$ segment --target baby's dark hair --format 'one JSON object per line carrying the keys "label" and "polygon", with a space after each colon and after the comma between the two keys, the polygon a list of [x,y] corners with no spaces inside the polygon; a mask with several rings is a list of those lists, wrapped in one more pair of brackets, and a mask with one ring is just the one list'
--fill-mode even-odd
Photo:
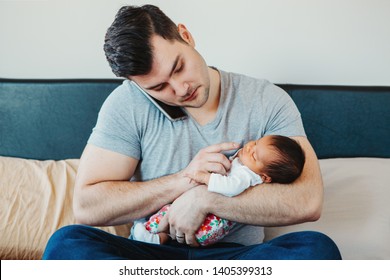
{"label": "baby's dark hair", "polygon": [[297,179],[302,172],[305,162],[305,155],[303,150],[297,141],[285,136],[277,135],[272,135],[271,138],[272,142],[272,146],[277,154],[277,159],[268,163],[265,169],[265,173],[271,178],[272,182],[276,183],[280,183],[284,184],[291,183]]}

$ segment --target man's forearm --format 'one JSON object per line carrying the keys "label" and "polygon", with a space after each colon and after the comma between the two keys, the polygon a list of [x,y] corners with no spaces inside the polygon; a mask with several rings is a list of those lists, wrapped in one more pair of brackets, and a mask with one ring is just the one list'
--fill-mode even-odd
{"label": "man's forearm", "polygon": [[207,211],[223,218],[241,223],[248,224],[266,226],[273,226],[288,225],[318,219],[318,211],[316,202],[310,202],[308,198],[302,198],[306,195],[296,190],[292,190],[293,186],[272,186],[260,185],[255,187],[251,187],[241,194],[235,197],[230,198],[225,196],[213,193],[208,193],[206,201],[209,201]]}
{"label": "man's forearm", "polygon": [[115,181],[108,181],[82,186],[76,186],[74,200],[74,210],[77,222],[90,225],[112,225],[128,223],[134,220],[148,215],[156,211],[166,204],[171,202],[192,186],[189,183],[189,179],[183,176],[179,174],[171,175],[145,182]]}

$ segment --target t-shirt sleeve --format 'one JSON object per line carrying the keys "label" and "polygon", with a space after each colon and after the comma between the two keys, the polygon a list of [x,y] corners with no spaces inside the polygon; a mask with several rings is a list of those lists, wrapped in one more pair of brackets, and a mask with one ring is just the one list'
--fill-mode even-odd
{"label": "t-shirt sleeve", "polygon": [[291,137],[292,136],[306,136],[303,125],[300,112],[295,104],[289,95],[282,89],[276,85],[270,84],[265,90],[263,103],[268,116],[269,116],[268,120],[266,124],[265,133],[266,135],[277,134]]}
{"label": "t-shirt sleeve", "polygon": [[129,87],[125,84],[122,84],[110,94],[103,104],[98,116],[97,122],[87,143],[137,159],[141,159],[140,136],[140,132],[135,119],[136,113],[134,110],[135,107],[130,97]]}

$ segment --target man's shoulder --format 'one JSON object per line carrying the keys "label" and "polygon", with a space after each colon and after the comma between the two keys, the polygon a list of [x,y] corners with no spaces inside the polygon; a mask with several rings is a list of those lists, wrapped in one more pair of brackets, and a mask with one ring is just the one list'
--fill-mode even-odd
{"label": "man's shoulder", "polygon": [[261,78],[252,76],[245,74],[235,72],[231,72],[220,70],[219,70],[221,77],[222,85],[226,85],[226,87],[233,87],[236,89],[241,89],[245,88],[252,89],[256,89],[256,91],[272,90],[276,86],[267,79],[265,78]]}
{"label": "man's shoulder", "polygon": [[269,84],[271,82],[265,78],[256,77],[246,74],[235,72],[227,71],[219,69],[218,70],[222,77],[231,78],[229,79],[238,80],[245,80],[254,82],[259,83]]}
{"label": "man's shoulder", "polygon": [[133,107],[144,106],[148,104],[147,100],[136,86],[129,80],[124,80],[121,84],[112,91],[107,98],[104,105],[110,107],[112,106],[121,108],[124,107]]}
{"label": "man's shoulder", "polygon": [[271,97],[280,96],[286,95],[286,92],[279,87],[274,84],[267,79],[263,78],[259,78],[243,74],[232,72],[228,72],[220,70],[221,80],[221,88],[224,93],[232,98],[234,96],[240,96],[243,98],[247,99],[248,102],[254,102],[256,100],[263,103],[263,98],[269,99],[267,98]]}
{"label": "man's shoulder", "polygon": [[138,90],[133,84],[132,86],[132,82],[128,80],[125,80],[113,90],[108,97],[108,98],[112,99],[113,98],[125,98],[130,96],[134,92],[138,91]]}

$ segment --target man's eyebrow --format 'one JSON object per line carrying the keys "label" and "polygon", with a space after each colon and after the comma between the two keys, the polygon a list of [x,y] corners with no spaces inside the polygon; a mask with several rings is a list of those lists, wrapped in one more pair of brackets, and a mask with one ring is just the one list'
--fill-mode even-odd
{"label": "man's eyebrow", "polygon": [[[179,61],[180,57],[178,54],[173,64],[170,72],[169,77],[171,77],[175,69],[176,68]],[[157,88],[163,84],[161,83],[153,86],[151,86],[149,87],[144,89],[150,90],[154,90],[153,89]]]}

